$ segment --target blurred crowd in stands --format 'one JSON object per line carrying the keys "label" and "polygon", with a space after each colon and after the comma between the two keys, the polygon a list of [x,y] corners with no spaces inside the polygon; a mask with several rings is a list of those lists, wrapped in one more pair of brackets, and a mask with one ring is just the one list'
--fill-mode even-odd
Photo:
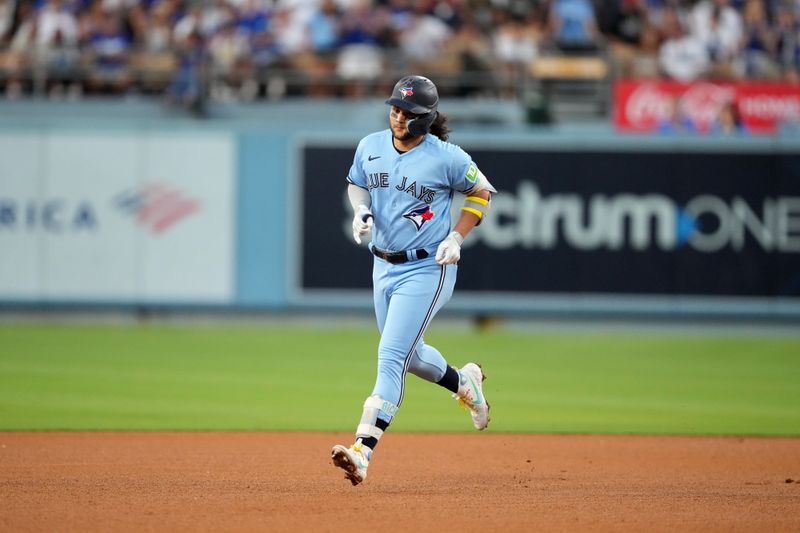
{"label": "blurred crowd in stands", "polygon": [[401,73],[414,72],[434,76],[444,94],[513,96],[531,75],[530,65],[543,57],[594,56],[608,62],[611,77],[674,79],[684,81],[707,78],[780,80],[795,83],[800,79],[800,0],[193,0],[0,0],[0,90],[9,98],[27,94],[61,96],[134,92],[164,94],[176,101],[191,103],[206,96],[218,99],[279,98],[286,95],[329,96],[384,95]]}

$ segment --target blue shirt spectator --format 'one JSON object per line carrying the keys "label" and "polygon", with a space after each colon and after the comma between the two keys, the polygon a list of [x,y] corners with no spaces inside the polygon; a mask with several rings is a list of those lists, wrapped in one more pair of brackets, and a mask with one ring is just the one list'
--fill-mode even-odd
{"label": "blue shirt spectator", "polygon": [[589,0],[555,0],[552,6],[551,17],[554,38],[559,46],[569,46],[590,47],[596,45],[596,22],[594,8]]}
{"label": "blue shirt spectator", "polygon": [[340,36],[340,22],[341,16],[333,0],[323,0],[322,5],[309,17],[308,26],[312,47],[315,51],[324,53],[333,51],[338,47]]}
{"label": "blue shirt spectator", "polygon": [[269,26],[269,17],[267,11],[259,6],[254,0],[248,0],[239,14],[237,22],[237,27],[241,30],[253,35],[267,30]]}

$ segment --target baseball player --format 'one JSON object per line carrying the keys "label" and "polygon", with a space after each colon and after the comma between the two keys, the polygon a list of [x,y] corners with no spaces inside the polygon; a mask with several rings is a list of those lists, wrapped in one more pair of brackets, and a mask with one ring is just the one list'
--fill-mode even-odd
{"label": "baseball player", "polygon": [[[489,422],[489,405],[482,391],[483,373],[480,365],[469,363],[459,369],[450,366],[438,350],[424,342],[423,335],[432,318],[453,294],[462,241],[488,212],[491,193],[497,192],[463,149],[448,142],[447,117],[437,111],[439,100],[437,88],[431,80],[420,76],[407,76],[397,82],[389,99],[389,128],[367,136],[360,141],[348,177],[348,195],[354,211],[353,238],[359,244],[371,231],[372,239],[368,246],[374,256],[373,279],[375,312],[380,333],[377,379],[372,393],[365,402],[353,445],[332,447],[333,464],[342,469],[353,485],[364,482],[375,447],[403,403],[407,371],[443,387],[469,409],[475,429],[484,430]],[[465,194],[465,199],[455,226],[451,227],[450,209],[456,192]]]}

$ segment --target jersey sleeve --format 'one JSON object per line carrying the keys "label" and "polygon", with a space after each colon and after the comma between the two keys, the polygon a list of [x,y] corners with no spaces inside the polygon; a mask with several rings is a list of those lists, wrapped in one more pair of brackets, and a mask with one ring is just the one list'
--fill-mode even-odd
{"label": "jersey sleeve", "polygon": [[362,139],[357,148],[355,153],[353,162],[346,178],[347,182],[363,188],[368,188],[367,179],[362,163],[361,164],[364,148],[364,140]]}
{"label": "jersey sleeve", "polygon": [[461,193],[466,193],[470,190],[477,184],[478,174],[478,168],[471,158],[463,149],[458,148],[454,151],[449,175],[450,183],[450,187],[454,190]]}

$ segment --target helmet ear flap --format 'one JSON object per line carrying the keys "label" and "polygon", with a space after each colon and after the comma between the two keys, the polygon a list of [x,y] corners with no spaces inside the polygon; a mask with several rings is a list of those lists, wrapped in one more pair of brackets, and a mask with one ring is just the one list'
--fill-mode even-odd
{"label": "helmet ear flap", "polygon": [[436,118],[437,114],[436,110],[420,116],[407,122],[407,129],[412,135],[417,136],[425,135],[430,132],[430,128]]}

